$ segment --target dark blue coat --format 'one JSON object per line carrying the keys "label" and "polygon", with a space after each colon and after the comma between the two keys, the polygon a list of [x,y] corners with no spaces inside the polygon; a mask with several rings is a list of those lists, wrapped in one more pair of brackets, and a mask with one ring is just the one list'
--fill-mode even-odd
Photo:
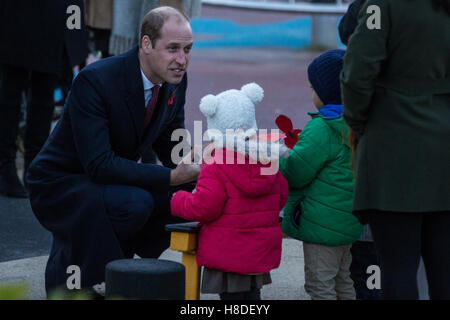
{"label": "dark blue coat", "polygon": [[[46,271],[46,290],[65,284],[69,275],[66,271],[69,265],[78,265],[81,269],[81,286],[85,287],[104,281],[104,267],[108,261],[125,258],[106,213],[103,198],[104,184],[121,184],[141,187],[153,193],[167,194],[169,187],[170,168],[175,166],[170,159],[172,147],[179,142],[170,142],[172,130],[184,127],[184,107],[187,82],[186,75],[179,85],[164,84],[160,90],[157,105],[148,130],[144,130],[144,93],[138,57],[138,47],[123,54],[102,60],[85,67],[76,78],[66,103],[63,115],[41,151],[29,167],[27,179],[32,209],[43,226],[53,233],[54,240]],[[166,167],[148,163],[152,157],[152,148]],[[149,255],[151,243],[142,245],[143,256]],[[161,251],[160,247],[153,255],[158,256]],[[143,163],[136,163],[141,156]]]}

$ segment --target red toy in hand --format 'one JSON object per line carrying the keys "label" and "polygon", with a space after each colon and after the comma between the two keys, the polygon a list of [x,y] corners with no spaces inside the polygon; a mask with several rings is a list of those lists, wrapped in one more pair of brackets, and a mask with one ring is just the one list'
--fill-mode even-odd
{"label": "red toy in hand", "polygon": [[298,129],[293,129],[293,125],[291,119],[284,115],[280,115],[276,118],[275,122],[280,130],[286,135],[285,139],[284,140],[285,145],[290,149],[294,147],[298,140],[298,136],[302,130]]}

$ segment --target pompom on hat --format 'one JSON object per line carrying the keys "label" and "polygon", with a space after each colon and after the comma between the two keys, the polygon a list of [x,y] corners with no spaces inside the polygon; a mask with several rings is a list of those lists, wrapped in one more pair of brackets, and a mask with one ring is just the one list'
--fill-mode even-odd
{"label": "pompom on hat", "polygon": [[340,74],[343,67],[343,58],[346,50],[336,49],[332,50],[329,50],[315,58],[308,67],[308,78],[313,88],[321,100],[325,105],[331,104],[342,105],[340,83]]}

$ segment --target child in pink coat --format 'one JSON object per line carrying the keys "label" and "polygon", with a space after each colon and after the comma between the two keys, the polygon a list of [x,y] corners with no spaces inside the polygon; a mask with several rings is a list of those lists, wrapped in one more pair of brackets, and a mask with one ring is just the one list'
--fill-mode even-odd
{"label": "child in pink coat", "polygon": [[[198,239],[197,262],[199,266],[204,266],[201,293],[218,293],[222,299],[245,299],[260,300],[260,288],[265,284],[271,283],[270,271],[278,267],[281,259],[282,233],[279,224],[279,213],[287,201],[288,183],[275,166],[275,170],[269,170],[273,161],[277,161],[277,152],[258,152],[259,143],[256,139],[256,126],[254,104],[262,100],[264,90],[255,83],[244,85],[240,90],[228,90],[216,96],[208,95],[201,100],[200,109],[208,121],[208,130],[215,129],[213,142],[214,150],[210,159],[203,166],[193,193],[178,191],[171,200],[172,215],[202,223]],[[237,129],[246,130],[233,135],[226,129]]]}

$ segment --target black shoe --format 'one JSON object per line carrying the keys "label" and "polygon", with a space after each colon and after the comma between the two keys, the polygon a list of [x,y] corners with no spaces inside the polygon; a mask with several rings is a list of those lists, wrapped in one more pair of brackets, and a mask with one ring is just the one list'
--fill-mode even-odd
{"label": "black shoe", "polygon": [[0,169],[0,193],[9,197],[18,198],[28,198],[28,193],[23,185],[20,180],[17,174],[17,170],[14,162],[8,163],[3,165]]}

